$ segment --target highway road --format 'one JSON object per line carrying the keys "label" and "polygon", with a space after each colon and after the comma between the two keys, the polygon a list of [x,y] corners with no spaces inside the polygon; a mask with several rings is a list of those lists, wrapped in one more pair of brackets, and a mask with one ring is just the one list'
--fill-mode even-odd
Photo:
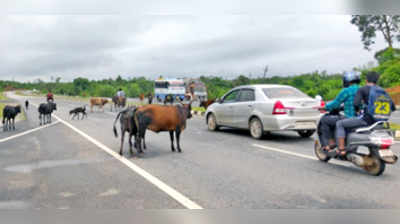
{"label": "highway road", "polygon": [[[170,149],[169,133],[148,133],[146,137],[148,149],[140,156],[130,154],[126,142],[123,158],[118,155],[120,140],[113,136],[112,127],[116,114],[107,107],[105,112],[96,111],[88,114],[88,118],[83,120],[70,120],[68,110],[83,104],[80,102],[56,99],[57,109],[52,125],[39,128],[37,109],[32,106],[27,112],[27,120],[18,122],[16,132],[0,133],[0,209],[40,209],[44,208],[73,209],[100,208],[109,209],[132,208],[154,209],[245,208],[249,209],[302,208],[400,208],[400,165],[388,165],[384,174],[379,177],[370,176],[360,169],[348,163],[334,162],[326,164],[316,160],[313,154],[313,138],[302,139],[295,133],[278,132],[266,139],[258,140],[252,139],[247,131],[225,129],[215,132],[208,131],[203,117],[195,116],[188,121],[187,129],[183,133],[181,139],[182,153],[173,153]],[[44,98],[29,97],[30,103],[37,104],[43,102]],[[22,102],[28,97],[12,96],[16,100]],[[399,155],[400,145],[394,145],[392,149]],[[400,114],[396,112],[394,118],[400,120]]]}

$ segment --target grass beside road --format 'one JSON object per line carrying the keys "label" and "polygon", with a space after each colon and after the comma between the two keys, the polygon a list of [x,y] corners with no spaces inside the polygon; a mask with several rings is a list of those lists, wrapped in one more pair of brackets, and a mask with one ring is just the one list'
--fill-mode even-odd
{"label": "grass beside road", "polygon": [[395,123],[391,122],[390,123],[390,128],[393,130],[400,130],[400,124]]}
{"label": "grass beside road", "polygon": [[192,107],[193,112],[194,111],[200,112],[204,112],[207,110],[205,108],[201,107]]}
{"label": "grass beside road", "polygon": [[2,118],[3,114],[3,109],[5,105],[1,103],[0,104],[0,118]]}
{"label": "grass beside road", "polygon": [[7,99],[4,94],[4,92],[0,92],[0,100],[6,100]]}

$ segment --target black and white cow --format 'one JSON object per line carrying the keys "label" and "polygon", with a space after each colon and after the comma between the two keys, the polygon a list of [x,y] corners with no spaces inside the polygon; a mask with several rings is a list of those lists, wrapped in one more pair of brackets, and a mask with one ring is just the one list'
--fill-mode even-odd
{"label": "black and white cow", "polygon": [[3,121],[2,119],[3,126],[3,130],[6,131],[11,130],[11,129],[15,130],[15,118],[21,111],[21,107],[20,105],[14,106],[10,106],[8,105],[4,107],[3,112]]}
{"label": "black and white cow", "polygon": [[50,123],[52,122],[51,119],[52,112],[55,110],[57,110],[56,103],[49,101],[48,103],[44,103],[40,104],[39,108],[38,109],[39,115],[40,125]]}

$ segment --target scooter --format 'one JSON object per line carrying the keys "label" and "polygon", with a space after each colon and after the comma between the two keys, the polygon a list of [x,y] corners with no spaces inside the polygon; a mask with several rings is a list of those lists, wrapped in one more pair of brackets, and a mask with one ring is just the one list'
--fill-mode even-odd
{"label": "scooter", "polygon": [[[337,160],[348,161],[368,172],[370,175],[379,176],[384,172],[386,164],[395,164],[399,158],[389,149],[394,143],[394,139],[388,122],[383,121],[379,121],[370,126],[356,129],[346,136],[346,153],[344,156],[338,155],[334,151],[328,152],[323,149],[320,144],[319,134],[317,136],[315,140],[314,149],[315,154],[318,159],[323,162],[327,162],[332,158]],[[359,151],[360,146],[368,149],[368,154]],[[320,125],[318,125],[317,132],[320,133],[319,130]]]}

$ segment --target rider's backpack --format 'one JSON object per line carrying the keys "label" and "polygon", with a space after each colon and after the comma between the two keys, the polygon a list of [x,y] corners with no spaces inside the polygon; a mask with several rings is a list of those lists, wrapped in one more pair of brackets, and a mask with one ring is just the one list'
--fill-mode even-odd
{"label": "rider's backpack", "polygon": [[369,96],[367,112],[376,120],[374,121],[387,121],[389,118],[391,114],[392,110],[392,103],[393,103],[390,97],[386,91],[380,87],[378,86],[371,86]]}

